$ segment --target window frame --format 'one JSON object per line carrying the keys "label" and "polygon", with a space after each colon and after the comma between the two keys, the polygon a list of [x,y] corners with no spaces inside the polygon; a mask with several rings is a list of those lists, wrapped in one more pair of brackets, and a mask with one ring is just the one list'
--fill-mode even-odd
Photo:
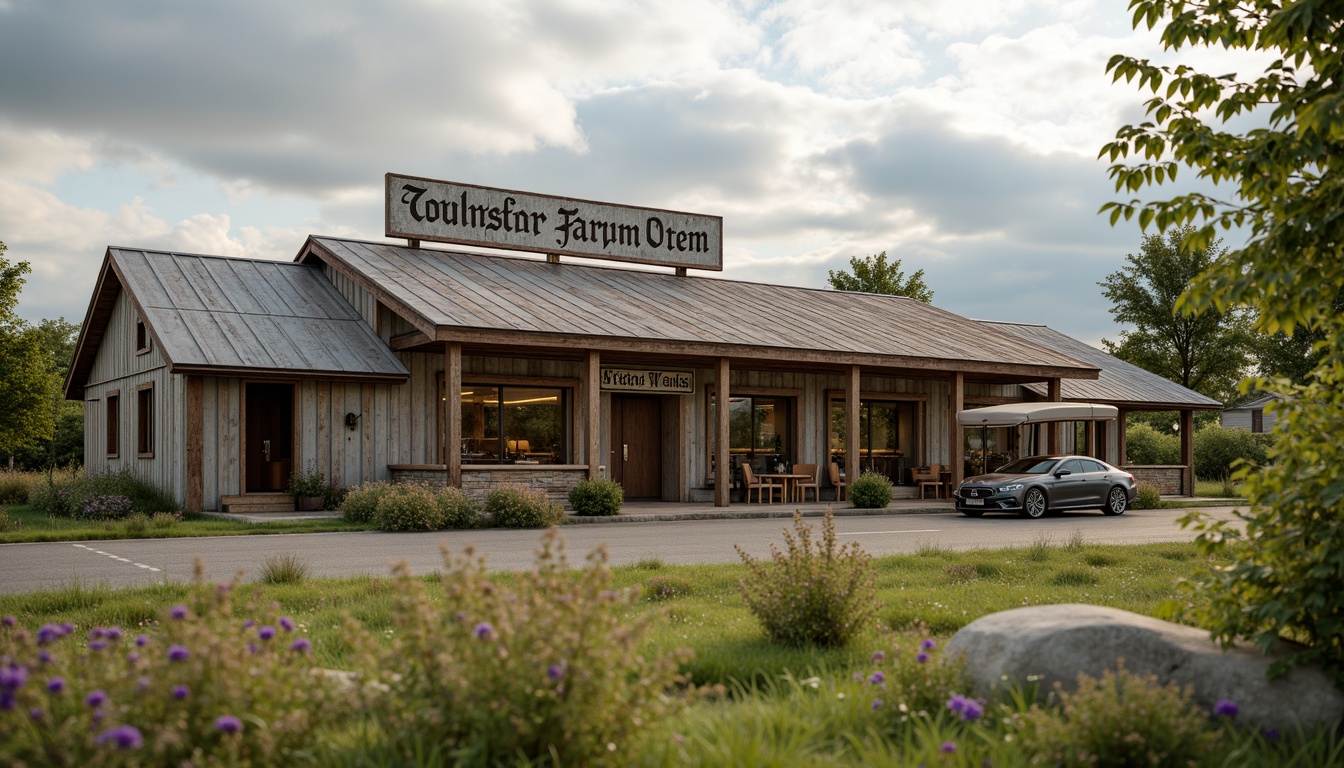
{"label": "window frame", "polygon": [[137,458],[151,459],[155,456],[155,434],[156,430],[154,382],[148,382],[137,386],[136,391],[137,408],[136,421],[137,428],[136,437],[136,450]]}
{"label": "window frame", "polygon": [[[759,397],[790,398],[793,406],[788,409],[792,434],[784,453],[791,456],[798,457],[802,456],[802,413],[804,390],[788,388],[734,387],[730,385],[729,398],[738,397]],[[705,386],[704,412],[706,424],[704,458],[705,456],[706,484],[712,487],[714,480],[714,460],[717,436],[717,426],[713,415],[717,397],[717,389],[714,383]],[[735,455],[730,446],[729,453],[730,460]],[[753,449],[750,455],[754,457],[758,453]],[[802,462],[802,458],[794,458],[794,462]],[[759,455],[774,455],[763,453]]]}
{"label": "window frame", "polygon": [[[488,387],[498,390],[501,402],[507,389],[555,389],[560,391],[561,435],[559,443],[559,455],[554,463],[536,465],[541,468],[572,465],[573,458],[577,453],[575,442],[575,400],[579,381],[567,378],[495,376],[491,377],[463,376],[461,387]],[[448,415],[446,377],[442,370],[437,376],[439,443],[439,463],[446,465],[448,460],[446,441]],[[500,434],[497,438],[499,460],[494,463],[471,464],[479,468],[514,464],[503,459],[508,438],[504,434],[504,419],[500,418]],[[461,394],[460,390],[456,395],[460,403]],[[459,408],[459,419],[463,415]]]}
{"label": "window frame", "polygon": [[137,317],[136,322],[136,354],[141,355],[149,353],[152,349],[152,337],[149,332],[143,318]]}
{"label": "window frame", "polygon": [[120,389],[108,391],[104,396],[105,458],[113,459],[120,458]]}

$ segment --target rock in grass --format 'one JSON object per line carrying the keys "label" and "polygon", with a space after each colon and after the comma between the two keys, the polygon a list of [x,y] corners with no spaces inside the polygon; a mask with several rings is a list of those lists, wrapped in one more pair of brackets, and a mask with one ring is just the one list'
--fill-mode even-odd
{"label": "rock in grass", "polygon": [[1272,681],[1266,671],[1275,658],[1243,645],[1223,651],[1204,631],[1113,608],[1079,604],[1064,604],[1027,607],[1000,612],[979,618],[958,631],[945,647],[950,656],[963,655],[980,695],[1007,679],[1021,681],[1040,675],[1040,691],[1049,691],[1057,681],[1071,691],[1080,673],[1095,677],[1115,668],[1122,657],[1126,669],[1134,673],[1154,673],[1162,684],[1172,682],[1193,688],[1195,703],[1213,713],[1220,703],[1236,702],[1236,721],[1259,728],[1338,724],[1344,715],[1344,697],[1325,674],[1313,667],[1297,668]]}

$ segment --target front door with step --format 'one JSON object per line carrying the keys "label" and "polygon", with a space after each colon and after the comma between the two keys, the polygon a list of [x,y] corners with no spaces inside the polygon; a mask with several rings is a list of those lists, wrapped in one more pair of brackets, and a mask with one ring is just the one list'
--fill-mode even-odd
{"label": "front door with step", "polygon": [[611,477],[622,486],[626,499],[656,499],[661,497],[662,459],[662,401],[658,396],[613,395],[611,399]]}

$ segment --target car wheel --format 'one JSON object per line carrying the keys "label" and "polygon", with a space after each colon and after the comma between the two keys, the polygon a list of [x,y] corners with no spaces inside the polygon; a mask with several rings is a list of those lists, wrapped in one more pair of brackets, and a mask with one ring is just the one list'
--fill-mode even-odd
{"label": "car wheel", "polygon": [[984,513],[984,508],[964,508],[960,510],[962,514],[968,517],[977,518],[981,517]]}
{"label": "car wheel", "polygon": [[1043,491],[1038,488],[1031,488],[1026,492],[1021,510],[1020,515],[1027,518],[1036,519],[1043,517],[1046,513],[1048,509],[1048,501]]}
{"label": "car wheel", "polygon": [[1121,515],[1126,511],[1128,504],[1128,499],[1127,494],[1123,488],[1117,486],[1112,488],[1107,497],[1107,504],[1101,510],[1107,515]]}

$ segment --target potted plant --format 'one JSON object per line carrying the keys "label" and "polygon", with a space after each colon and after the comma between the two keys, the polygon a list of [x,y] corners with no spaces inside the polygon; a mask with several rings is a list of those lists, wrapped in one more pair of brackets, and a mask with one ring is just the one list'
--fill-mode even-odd
{"label": "potted plant", "polygon": [[326,509],[326,498],[331,489],[327,482],[324,474],[310,465],[310,468],[291,474],[288,492],[296,497],[297,509],[301,511],[317,511]]}

